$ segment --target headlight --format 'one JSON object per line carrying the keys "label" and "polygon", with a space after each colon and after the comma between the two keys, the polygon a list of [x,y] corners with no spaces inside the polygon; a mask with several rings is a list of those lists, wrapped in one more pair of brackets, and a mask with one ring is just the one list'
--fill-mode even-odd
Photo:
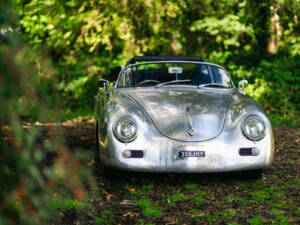
{"label": "headlight", "polygon": [[265,137],[266,133],[266,127],[265,123],[260,117],[256,116],[249,116],[243,121],[242,126],[242,130],[244,134],[247,138],[251,140],[256,141],[260,140]]}
{"label": "headlight", "polygon": [[137,134],[137,126],[135,121],[129,117],[124,117],[122,118],[121,118],[115,123],[113,131],[114,131],[114,136],[115,134],[116,138],[122,142],[123,142],[127,143],[132,141],[136,138]]}

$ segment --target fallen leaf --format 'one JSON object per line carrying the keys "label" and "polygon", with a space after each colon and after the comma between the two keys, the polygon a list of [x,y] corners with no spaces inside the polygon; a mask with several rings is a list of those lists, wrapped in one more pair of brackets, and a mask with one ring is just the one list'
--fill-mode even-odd
{"label": "fallen leaf", "polygon": [[114,197],[114,195],[109,193],[105,191],[102,191],[103,195],[104,194],[107,201],[111,201],[109,200]]}
{"label": "fallen leaf", "polygon": [[130,191],[128,192],[135,192],[135,190],[136,189],[132,188],[127,189]]}
{"label": "fallen leaf", "polygon": [[127,199],[124,200],[119,204],[124,205],[135,205],[136,204],[135,201],[129,200],[125,200]]}
{"label": "fallen leaf", "polygon": [[16,191],[19,197],[23,198],[25,195],[25,191],[21,188],[17,189]]}
{"label": "fallen leaf", "polygon": [[76,188],[73,190],[73,194],[75,198],[80,199],[84,196],[84,190],[83,192],[82,188],[78,187],[80,188]]}
{"label": "fallen leaf", "polygon": [[122,215],[125,217],[129,217],[134,218],[132,217],[137,217],[141,214],[139,213],[132,212],[128,212]]}

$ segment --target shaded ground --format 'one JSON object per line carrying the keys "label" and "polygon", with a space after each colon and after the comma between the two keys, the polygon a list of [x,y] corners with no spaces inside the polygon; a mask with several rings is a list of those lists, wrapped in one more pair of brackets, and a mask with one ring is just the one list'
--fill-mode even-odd
{"label": "shaded ground", "polygon": [[[274,129],[276,148],[275,159],[273,165],[264,171],[263,176],[259,180],[247,179],[239,174],[160,174],[122,173],[112,176],[103,176],[102,170],[94,172],[96,183],[96,188],[90,192],[92,196],[89,202],[92,207],[82,208],[62,209],[63,223],[68,224],[300,224],[300,128],[281,127]],[[96,151],[95,146],[95,125],[93,120],[84,119],[65,123],[62,126],[65,131],[66,143],[71,149],[78,148],[93,155]],[[92,162],[89,166],[93,169],[94,165]],[[94,208],[90,212],[89,208]]]}

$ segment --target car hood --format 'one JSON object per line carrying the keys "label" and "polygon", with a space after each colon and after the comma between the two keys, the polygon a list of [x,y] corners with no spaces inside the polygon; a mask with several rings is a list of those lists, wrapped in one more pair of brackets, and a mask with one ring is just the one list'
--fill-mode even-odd
{"label": "car hood", "polygon": [[123,90],[122,92],[133,100],[143,108],[151,118],[158,130],[164,135],[172,139],[180,141],[203,141],[211,139],[217,136],[222,130],[224,123],[228,106],[233,92],[229,90],[211,90],[193,89],[179,90],[168,88],[153,88],[147,89],[145,88],[140,90]]}

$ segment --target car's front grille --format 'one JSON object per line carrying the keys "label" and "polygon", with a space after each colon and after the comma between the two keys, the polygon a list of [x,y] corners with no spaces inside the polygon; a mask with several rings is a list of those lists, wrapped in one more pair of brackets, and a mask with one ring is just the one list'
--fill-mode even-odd
{"label": "car's front grille", "polygon": [[252,148],[240,148],[239,150],[239,154],[242,156],[249,156],[253,155],[252,152]]}
{"label": "car's front grille", "polygon": [[144,156],[144,152],[141,150],[130,150],[131,152],[131,158],[143,158]]}

